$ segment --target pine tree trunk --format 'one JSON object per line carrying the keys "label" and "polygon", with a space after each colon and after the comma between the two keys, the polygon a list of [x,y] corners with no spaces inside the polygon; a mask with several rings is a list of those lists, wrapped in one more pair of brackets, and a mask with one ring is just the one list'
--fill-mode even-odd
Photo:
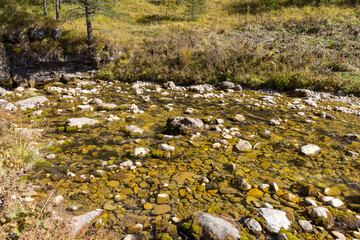
{"label": "pine tree trunk", "polygon": [[94,43],[93,35],[93,31],[91,21],[90,14],[90,10],[88,0],[84,0],[84,7],[86,20],[87,30],[87,37],[88,43],[90,50],[91,55],[95,54],[94,53],[93,48],[93,41]]}
{"label": "pine tree trunk", "polygon": [[56,20],[59,21],[60,21],[59,15],[60,1],[61,0],[55,0],[56,4]]}
{"label": "pine tree trunk", "polygon": [[44,10],[44,14],[47,15],[47,4],[46,0],[43,0]]}

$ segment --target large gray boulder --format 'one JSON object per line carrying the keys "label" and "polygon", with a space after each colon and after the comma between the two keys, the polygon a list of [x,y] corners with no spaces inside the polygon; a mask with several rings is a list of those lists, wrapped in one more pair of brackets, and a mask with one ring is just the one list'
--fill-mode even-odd
{"label": "large gray boulder", "polygon": [[172,117],[167,120],[167,122],[166,129],[169,134],[190,134],[198,131],[203,129],[204,125],[202,121],[202,120],[194,118],[186,117]]}
{"label": "large gray boulder", "polygon": [[49,103],[49,100],[44,96],[37,96],[26,99],[14,103],[19,106],[21,110],[25,110],[34,108],[38,106],[42,106]]}
{"label": "large gray boulder", "polygon": [[217,84],[216,85],[217,88],[223,90],[233,89],[235,88],[235,84],[231,82],[227,81],[223,81],[225,82],[221,82]]}
{"label": "large gray boulder", "polygon": [[267,230],[271,232],[272,233],[277,233],[283,228],[287,230],[290,227],[291,223],[286,216],[286,212],[279,210],[268,208],[260,208],[258,211],[258,215],[264,219],[265,221],[266,226]]}
{"label": "large gray boulder", "polygon": [[227,236],[229,235],[233,237],[235,239],[240,239],[240,236],[239,231],[234,225],[227,221],[219,217],[211,215],[211,214],[204,213],[198,217],[199,222],[201,226],[205,228],[213,234],[218,240],[222,240],[223,239]]}

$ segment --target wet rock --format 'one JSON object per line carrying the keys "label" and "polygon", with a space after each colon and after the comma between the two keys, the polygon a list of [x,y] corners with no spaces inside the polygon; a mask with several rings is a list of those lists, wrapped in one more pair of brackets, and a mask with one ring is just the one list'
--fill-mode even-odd
{"label": "wet rock", "polygon": [[260,208],[258,211],[258,215],[263,218],[264,218],[267,230],[268,230],[272,233],[277,233],[279,232],[281,228],[283,228],[287,230],[290,227],[291,223],[286,216],[286,212],[279,210],[272,209],[266,208]]}
{"label": "wet rock", "polygon": [[173,181],[179,183],[183,183],[185,180],[194,176],[194,173],[192,172],[179,172],[175,174],[174,174],[172,178]]}
{"label": "wet rock", "polygon": [[132,225],[127,228],[127,232],[128,234],[132,234],[140,232],[143,230],[143,225],[141,224],[134,224]]}
{"label": "wet rock", "polygon": [[313,144],[309,144],[304,146],[300,148],[300,150],[302,154],[309,155],[313,155],[320,151],[321,150],[320,147],[317,146]]}
{"label": "wet rock", "polygon": [[225,81],[223,82],[221,82],[217,84],[216,85],[217,88],[223,90],[233,89],[235,88],[235,84],[231,82]]}
{"label": "wet rock", "polygon": [[14,104],[19,106],[21,110],[25,110],[34,108],[38,106],[42,106],[49,103],[49,100],[44,96],[35,96],[37,97],[32,97],[27,99],[16,102]]}
{"label": "wet rock", "polygon": [[111,200],[106,202],[105,203],[103,207],[105,210],[112,211],[118,208],[117,207],[114,203],[115,202]]}
{"label": "wet rock", "polygon": [[154,207],[152,211],[151,210],[151,214],[156,215],[161,215],[167,213],[171,211],[171,209],[170,205],[154,205]]}
{"label": "wet rock", "polygon": [[247,178],[243,178],[239,177],[241,178],[234,178],[232,181],[232,186],[241,190],[250,190],[252,187],[249,183]]}
{"label": "wet rock", "polygon": [[86,126],[92,126],[100,123],[100,121],[94,119],[86,118],[71,118],[67,120],[67,128],[68,132],[71,128],[75,128],[76,130]]}
{"label": "wet rock", "polygon": [[86,174],[82,174],[80,175],[76,175],[74,179],[75,181],[81,183],[85,182],[89,180],[89,178]]}
{"label": "wet rock", "polygon": [[240,237],[239,231],[234,225],[227,221],[219,217],[211,215],[212,214],[204,213],[206,214],[201,214],[198,218],[200,225],[205,228],[213,234],[219,240],[225,239],[228,235],[232,236],[235,239],[239,239]]}
{"label": "wet rock", "polygon": [[88,225],[92,223],[93,221],[101,216],[103,212],[101,209],[96,209],[96,210],[89,212],[79,216],[73,217],[74,218],[70,219],[70,223],[72,230],[72,235],[75,236],[84,228]]}
{"label": "wet rock", "polygon": [[305,232],[309,232],[309,233],[313,232],[313,228],[310,222],[306,220],[299,220],[298,222],[300,226]]}
{"label": "wet rock", "polygon": [[168,202],[169,200],[169,195],[164,193],[160,193],[162,194],[158,194],[157,197],[157,204],[163,204]]}
{"label": "wet rock", "polygon": [[172,117],[167,119],[167,123],[166,128],[167,132],[171,134],[190,134],[203,129],[204,125],[202,121],[202,120],[194,118],[186,117]]}
{"label": "wet rock", "polygon": [[248,141],[240,139],[238,143],[236,144],[235,149],[241,152],[245,152],[250,151],[252,150],[252,146]]}
{"label": "wet rock", "polygon": [[136,176],[133,175],[133,174],[121,172],[120,173],[114,174],[109,177],[109,180],[124,181],[129,181]]}
{"label": "wet rock", "polygon": [[261,233],[262,229],[262,228],[258,221],[257,221],[253,218],[247,218],[244,222],[246,226],[252,233],[256,235]]}
{"label": "wet rock", "polygon": [[62,175],[59,173],[55,173],[50,175],[50,179],[53,181],[60,181],[58,180],[62,179]]}

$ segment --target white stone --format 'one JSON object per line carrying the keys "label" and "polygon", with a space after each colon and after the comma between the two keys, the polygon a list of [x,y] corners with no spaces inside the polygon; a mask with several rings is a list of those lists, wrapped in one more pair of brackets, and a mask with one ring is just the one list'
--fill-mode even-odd
{"label": "white stone", "polygon": [[134,166],[133,162],[130,160],[120,163],[119,167],[121,168],[119,169],[128,169],[132,166]]}
{"label": "white stone", "polygon": [[143,157],[147,155],[150,151],[149,149],[142,147],[138,148],[137,147],[134,151],[135,156]]}
{"label": "white stone", "polygon": [[55,197],[52,202],[53,202],[54,207],[55,206],[58,206],[62,204],[64,201],[64,197],[62,195],[58,195],[60,196]]}
{"label": "white stone", "polygon": [[322,199],[322,201],[326,203],[334,199],[334,197],[330,196],[323,196]]}
{"label": "white stone", "polygon": [[49,103],[49,100],[44,96],[35,96],[37,97],[32,97],[27,99],[16,102],[14,104],[19,106],[21,110],[25,110],[34,108],[38,106],[42,106]]}
{"label": "white stone", "polygon": [[125,127],[126,131],[127,131],[132,134],[140,134],[140,136],[143,132],[144,131],[140,128],[134,125],[130,125]]}
{"label": "white stone", "polygon": [[211,146],[214,148],[220,148],[221,146],[221,144],[219,143],[215,143]]}
{"label": "white stone", "polygon": [[305,198],[305,202],[309,205],[311,206],[315,206],[316,208],[317,204],[316,201],[310,198]]}
{"label": "white stone", "polygon": [[266,226],[266,227],[269,231],[273,233],[277,233],[279,232],[281,228],[283,228],[287,230],[290,227],[291,223],[286,216],[286,212],[279,210],[272,209],[268,208],[260,208],[258,211],[258,215],[263,218],[264,218]]}
{"label": "white stone", "polygon": [[319,218],[323,217],[326,218],[328,217],[329,210],[327,208],[323,207],[316,207],[312,208],[312,210],[315,215],[315,217]]}
{"label": "white stone", "polygon": [[174,151],[175,149],[176,148],[172,146],[167,144],[161,144],[160,146],[160,150],[168,152]]}
{"label": "white stone", "polygon": [[252,148],[252,146],[248,141],[240,139],[238,143],[235,147],[238,151],[250,151]]}
{"label": "white stone", "polygon": [[209,214],[206,213],[199,216],[198,219],[200,223],[203,227],[208,229],[208,230],[220,240],[224,239],[226,236],[231,235],[233,238],[238,239],[240,238],[239,230],[233,225],[227,221],[221,218],[213,216]]}
{"label": "white stone", "polygon": [[337,208],[341,207],[344,203],[338,198],[335,198],[331,200],[328,202],[329,205],[335,208]]}
{"label": "white stone", "polygon": [[302,147],[301,148],[301,152],[306,155],[311,155],[315,154],[321,150],[320,147],[317,146],[313,144],[310,144],[306,145]]}
{"label": "white stone", "polygon": [[273,206],[270,204],[266,202],[260,207],[273,209]]}
{"label": "white stone", "polygon": [[307,232],[312,232],[313,230],[313,228],[310,222],[306,220],[299,220],[298,222],[302,229]]}
{"label": "white stone", "polygon": [[122,239],[125,240],[135,240],[135,237],[133,235],[129,234],[127,235]]}
{"label": "white stone", "polygon": [[262,229],[262,228],[258,221],[257,221],[253,218],[247,218],[244,222],[246,226],[252,233],[257,234],[261,233]]}
{"label": "white stone", "polygon": [[83,111],[93,111],[93,107],[89,105],[78,105],[77,108]]}
{"label": "white stone", "polygon": [[57,156],[54,154],[50,154],[45,157],[48,159],[53,159]]}
{"label": "white stone", "polygon": [[90,125],[88,126],[94,125],[100,123],[100,121],[94,119],[86,118],[71,118],[67,120],[67,121],[68,126],[72,127],[75,126],[79,128],[81,128],[85,125]]}

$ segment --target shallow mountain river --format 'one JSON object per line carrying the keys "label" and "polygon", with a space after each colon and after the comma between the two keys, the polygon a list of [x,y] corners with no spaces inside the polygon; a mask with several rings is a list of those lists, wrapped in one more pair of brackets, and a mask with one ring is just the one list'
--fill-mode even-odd
{"label": "shallow mountain river", "polygon": [[[178,87],[171,84],[161,85],[146,83],[125,84],[96,81],[83,81],[78,83],[56,84],[39,90],[37,95],[43,95],[49,100],[49,104],[23,110],[38,128],[44,129],[48,154],[38,163],[30,174],[42,198],[54,191],[55,196],[62,195],[65,201],[58,209],[71,215],[78,215],[100,208],[106,213],[102,223],[125,237],[127,233],[136,234],[143,239],[154,235],[151,225],[156,220],[164,219],[175,223],[179,220],[189,219],[195,212],[206,212],[229,216],[239,223],[241,235],[264,236],[274,232],[269,229],[267,219],[263,223],[257,209],[269,206],[287,213],[298,238],[305,239],[329,239],[333,231],[341,232],[350,239],[354,238],[359,226],[360,182],[360,99],[353,97],[342,97],[307,91],[297,91],[295,95],[263,91],[233,90],[231,86],[220,85],[220,89],[207,85],[187,87]],[[252,234],[243,221],[247,217],[255,217],[265,230],[259,234]],[[327,208],[329,222],[316,214],[314,203]],[[308,220],[314,228],[311,232],[299,225],[298,220]],[[143,224],[140,233],[129,231],[129,227],[137,223]],[[24,99],[22,97],[7,97],[8,102]],[[170,117],[178,117],[179,123],[170,122]],[[350,220],[339,217],[343,212]]]}

